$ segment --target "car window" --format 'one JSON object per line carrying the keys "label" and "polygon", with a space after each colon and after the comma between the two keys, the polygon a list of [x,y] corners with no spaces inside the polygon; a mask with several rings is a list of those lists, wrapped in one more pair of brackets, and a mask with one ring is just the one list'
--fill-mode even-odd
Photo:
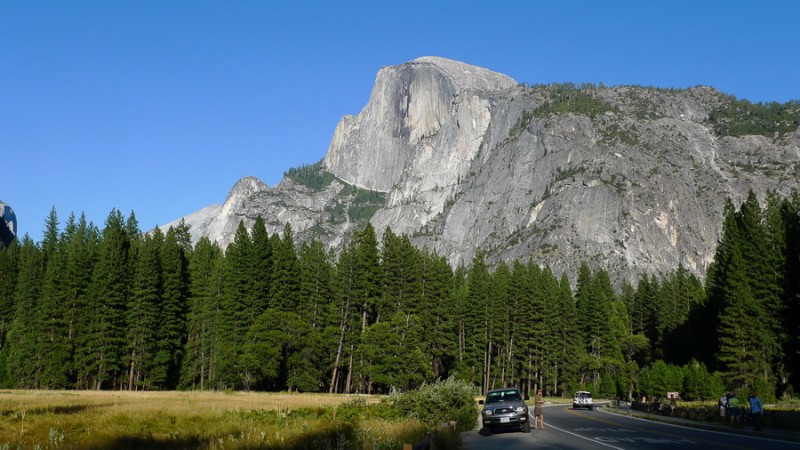
{"label": "car window", "polygon": [[521,397],[519,393],[515,391],[513,391],[507,393],[506,398],[507,401],[520,401]]}
{"label": "car window", "polygon": [[514,390],[510,391],[506,391],[492,392],[487,395],[486,402],[491,403],[506,401],[521,401],[521,396],[518,391]]}

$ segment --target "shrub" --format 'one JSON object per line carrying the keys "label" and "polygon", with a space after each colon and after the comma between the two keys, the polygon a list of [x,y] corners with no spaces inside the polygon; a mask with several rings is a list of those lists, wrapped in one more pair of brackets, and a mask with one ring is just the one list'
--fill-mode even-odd
{"label": "shrub", "polygon": [[426,425],[433,426],[451,421],[455,421],[458,430],[468,430],[474,428],[478,413],[475,401],[475,388],[468,383],[452,377],[444,381],[440,381],[434,384],[424,385],[418,390],[401,393],[392,393],[388,401],[394,406],[402,416],[418,420]]}

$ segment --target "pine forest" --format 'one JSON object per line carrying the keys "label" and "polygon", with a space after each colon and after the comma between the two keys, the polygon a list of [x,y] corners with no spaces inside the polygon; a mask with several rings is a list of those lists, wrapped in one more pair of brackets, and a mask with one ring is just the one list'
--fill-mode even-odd
{"label": "pine forest", "polygon": [[635,283],[617,281],[603,268],[580,261],[578,274],[557,274],[533,261],[491,264],[479,252],[468,268],[451,266],[446,259],[387,229],[379,234],[369,225],[351,237],[342,252],[327,251],[318,241],[296,245],[290,225],[279,234],[269,235],[261,217],[249,231],[241,224],[226,250],[204,238],[193,246],[187,225],[142,233],[134,216],[111,211],[102,229],[72,214],[62,227],[54,210],[46,220],[41,243],[26,237],[0,249],[0,388],[118,390],[248,390],[378,394],[412,389],[451,377],[469,382],[479,390],[515,385],[529,393],[540,386],[549,396],[570,396],[577,389],[591,390],[599,398],[628,398],[679,391],[683,399],[714,399],[729,389],[757,389],[767,400],[793,394],[800,386],[800,195],[767,194],[762,205],[752,192],[740,206],[727,199],[722,230],[715,256],[703,282],[680,265],[671,273],[641,274]]}

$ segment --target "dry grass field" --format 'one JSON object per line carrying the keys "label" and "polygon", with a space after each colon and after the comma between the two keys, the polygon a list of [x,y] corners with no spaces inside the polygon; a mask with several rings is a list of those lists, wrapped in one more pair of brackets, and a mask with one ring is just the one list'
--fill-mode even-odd
{"label": "dry grass field", "polygon": [[373,397],[317,394],[222,392],[40,391],[0,390],[0,449],[135,449],[144,448],[167,449],[257,449],[322,448],[399,448],[405,442],[411,442],[426,432],[423,426],[415,421],[371,421],[367,423],[342,420],[337,414],[343,404],[359,399],[371,403],[379,401]]}

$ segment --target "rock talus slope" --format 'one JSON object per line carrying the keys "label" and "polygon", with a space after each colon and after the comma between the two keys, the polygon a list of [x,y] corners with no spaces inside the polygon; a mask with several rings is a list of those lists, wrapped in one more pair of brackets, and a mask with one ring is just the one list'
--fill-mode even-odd
{"label": "rock talus slope", "polygon": [[369,102],[357,116],[345,116],[338,125],[324,160],[303,169],[321,182],[317,183],[290,174],[272,189],[254,178],[243,178],[233,188],[224,205],[209,207],[185,217],[195,239],[205,236],[227,246],[240,220],[248,227],[261,214],[272,234],[290,223],[298,241],[317,239],[332,248],[340,248],[352,232],[370,220],[379,233],[388,227],[458,264],[469,265],[477,249],[484,250],[488,261],[530,260],[574,276],[581,261],[607,269],[616,280],[633,279],[639,272],[673,271],[680,263],[702,278],[711,259],[719,235],[725,196],[740,204],[750,188],[762,197],[769,189],[785,195],[797,188],[800,177],[800,134],[797,130],[772,136],[725,136],[715,131],[709,116],[732,98],[709,87],[674,90],[648,88],[558,85],[526,87],[499,73],[442,58],[427,57],[379,70]]}

